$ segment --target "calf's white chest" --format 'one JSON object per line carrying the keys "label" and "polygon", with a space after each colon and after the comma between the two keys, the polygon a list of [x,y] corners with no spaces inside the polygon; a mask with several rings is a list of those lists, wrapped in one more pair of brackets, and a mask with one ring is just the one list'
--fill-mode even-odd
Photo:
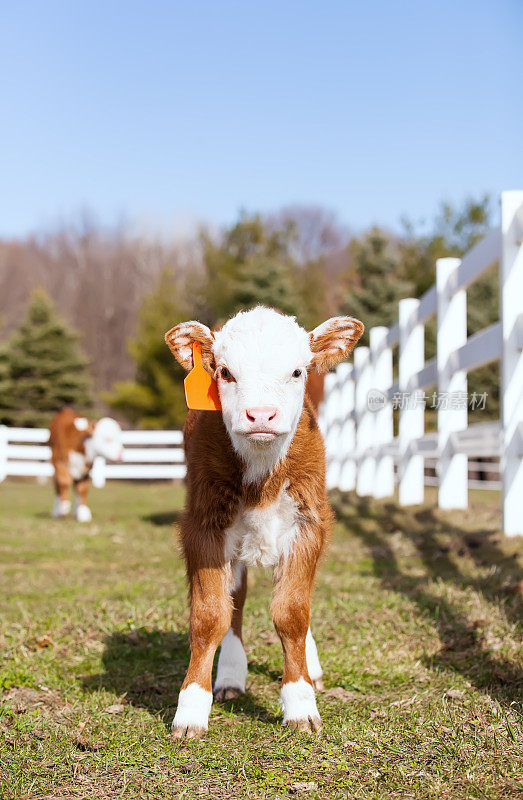
{"label": "calf's white chest", "polygon": [[73,480],[79,480],[85,476],[87,472],[87,461],[85,455],[76,451],[70,451],[69,456],[69,471]]}
{"label": "calf's white chest", "polygon": [[283,487],[275,502],[266,506],[247,509],[241,506],[235,521],[226,531],[225,557],[227,561],[237,560],[248,565],[255,565],[265,567],[275,566],[282,555],[286,554],[299,531],[299,513],[297,504]]}

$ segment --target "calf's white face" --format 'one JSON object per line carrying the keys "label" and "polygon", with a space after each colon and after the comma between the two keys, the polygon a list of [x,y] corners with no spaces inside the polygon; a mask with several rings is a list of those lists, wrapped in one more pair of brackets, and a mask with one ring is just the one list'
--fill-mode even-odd
{"label": "calf's white face", "polygon": [[307,370],[312,358],[307,334],[292,317],[282,315],[270,309],[256,308],[251,311],[238,314],[226,323],[221,330],[215,333],[212,348],[215,361],[215,372],[222,408],[223,419],[235,449],[244,459],[260,451],[265,457],[285,452],[295,432],[302,409]]}
{"label": "calf's white face", "polygon": [[96,423],[91,440],[91,445],[94,456],[101,456],[108,460],[115,461],[121,460],[123,451],[122,438],[122,432],[118,423],[112,418],[106,417],[101,419]]}
{"label": "calf's white face", "polygon": [[189,371],[192,367],[192,347],[195,340],[200,342],[204,367],[216,378],[222,409],[223,419],[234,448],[246,465],[246,479],[252,481],[270,472],[285,455],[296,430],[303,406],[307,370],[312,367],[323,373],[347,356],[363,331],[363,324],[349,317],[333,318],[309,333],[299,326],[294,317],[283,315],[272,309],[260,306],[246,312],[239,312],[218,331],[212,332],[204,325],[193,321],[177,325],[166,334],[166,342],[179,362]]}

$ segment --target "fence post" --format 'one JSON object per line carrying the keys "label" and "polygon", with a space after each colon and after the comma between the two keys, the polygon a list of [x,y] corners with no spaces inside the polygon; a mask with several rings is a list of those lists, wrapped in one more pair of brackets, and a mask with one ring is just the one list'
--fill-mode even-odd
{"label": "fence post", "polygon": [[370,358],[370,351],[368,347],[358,347],[354,352],[354,364],[356,376],[356,386],[355,395],[357,427],[356,431],[357,451],[357,461],[358,465],[356,487],[357,495],[366,496],[373,494],[375,473],[375,459],[373,453],[368,452],[374,445],[374,421],[373,416],[368,407],[368,393],[372,386],[372,366]]}
{"label": "fence post", "polygon": [[[410,396],[402,395],[406,400],[399,405],[399,504],[403,506],[419,504],[424,501],[424,456],[411,451],[412,444],[424,435],[424,402],[417,403],[415,393],[410,403]],[[410,392],[409,383],[413,375],[424,367],[424,326],[420,324],[411,325],[410,321],[419,308],[419,299],[407,298],[399,301],[399,327],[400,331],[399,350],[399,389],[401,393]]]}
{"label": "fence post", "polygon": [[[438,501],[439,507],[445,509],[468,508],[468,460],[466,455],[454,453],[450,434],[467,428],[468,405],[466,400],[467,384],[467,376],[465,371],[455,371],[452,361],[452,356],[455,350],[467,342],[467,299],[465,290],[454,291],[456,272],[461,262],[458,258],[443,258],[436,261],[437,310],[437,358],[438,380],[438,444],[440,453],[439,468],[440,466]],[[452,402],[452,396],[456,397],[456,393],[463,393],[465,400],[464,405]]]}
{"label": "fence post", "polygon": [[[394,465],[392,453],[386,454],[382,449],[393,441],[393,412],[391,403],[387,401],[374,412],[374,446],[376,447],[375,474],[373,490],[373,496],[377,498],[388,497],[394,495]],[[388,391],[392,384],[393,371],[392,358],[392,349],[386,346],[388,328],[383,326],[377,326],[370,329],[370,343],[372,370],[372,388],[384,394]]]}
{"label": "fence post", "polygon": [[7,457],[8,435],[8,428],[4,425],[0,425],[0,484],[7,476]]}
{"label": "fence post", "polygon": [[500,303],[502,334],[501,391],[502,446],[501,461],[503,492],[503,529],[508,536],[523,534],[523,463],[522,459],[523,395],[523,351],[519,333],[523,311],[523,192],[519,191],[502,192],[501,207],[502,248],[500,271]]}
{"label": "fence post", "polygon": [[96,456],[94,459],[92,468],[91,473],[91,477],[92,483],[95,488],[104,488],[106,481],[106,460],[101,456]]}
{"label": "fence post", "polygon": [[354,370],[352,364],[344,363],[338,366],[337,371],[339,383],[339,393],[341,418],[340,422],[341,426],[339,441],[340,467],[339,480],[339,490],[344,491],[350,491],[356,488],[356,468],[355,453],[356,449],[355,418],[355,387],[353,374]]}
{"label": "fence post", "polygon": [[339,477],[338,450],[338,444],[339,434],[337,417],[338,411],[337,395],[338,393],[336,373],[328,373],[325,378],[325,398],[322,412],[327,465],[326,474],[326,485],[328,490],[338,488]]}

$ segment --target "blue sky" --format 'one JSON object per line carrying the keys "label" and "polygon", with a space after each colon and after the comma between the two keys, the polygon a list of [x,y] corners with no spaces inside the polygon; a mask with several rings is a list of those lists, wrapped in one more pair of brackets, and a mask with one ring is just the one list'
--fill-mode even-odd
{"label": "blue sky", "polygon": [[312,1],[268,0],[264,2],[89,0],[1,3],[0,58],[3,121],[0,126],[0,236],[20,235],[72,220],[87,207],[106,225],[122,220],[177,234],[199,219],[218,224],[233,220],[240,209],[268,211],[290,203],[321,204],[337,212],[340,220],[356,230],[376,221],[395,227],[404,212],[412,218],[431,216],[442,198],[458,202],[468,195],[523,187],[523,105],[521,98],[523,7],[521,0]]}

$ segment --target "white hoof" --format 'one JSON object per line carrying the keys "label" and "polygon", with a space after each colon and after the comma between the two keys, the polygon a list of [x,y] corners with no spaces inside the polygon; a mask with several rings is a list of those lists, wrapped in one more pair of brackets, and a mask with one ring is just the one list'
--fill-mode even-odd
{"label": "white hoof", "polygon": [[297,682],[289,682],[282,685],[280,699],[284,715],[283,723],[289,727],[303,731],[317,731],[321,729],[321,721],[318,711],[313,687],[301,677]]}
{"label": "white hoof", "polygon": [[71,504],[70,500],[60,500],[57,496],[54,502],[52,514],[53,518],[60,518],[66,516],[70,513],[71,509]]}
{"label": "white hoof", "polygon": [[75,513],[75,517],[78,522],[85,523],[91,522],[92,518],[91,512],[88,506],[81,504],[77,506]]}
{"label": "white hoof", "polygon": [[176,738],[199,738],[208,730],[208,721],[213,699],[212,693],[204,689],[198,683],[192,683],[180,691],[177,709],[172,725],[172,735]]}

